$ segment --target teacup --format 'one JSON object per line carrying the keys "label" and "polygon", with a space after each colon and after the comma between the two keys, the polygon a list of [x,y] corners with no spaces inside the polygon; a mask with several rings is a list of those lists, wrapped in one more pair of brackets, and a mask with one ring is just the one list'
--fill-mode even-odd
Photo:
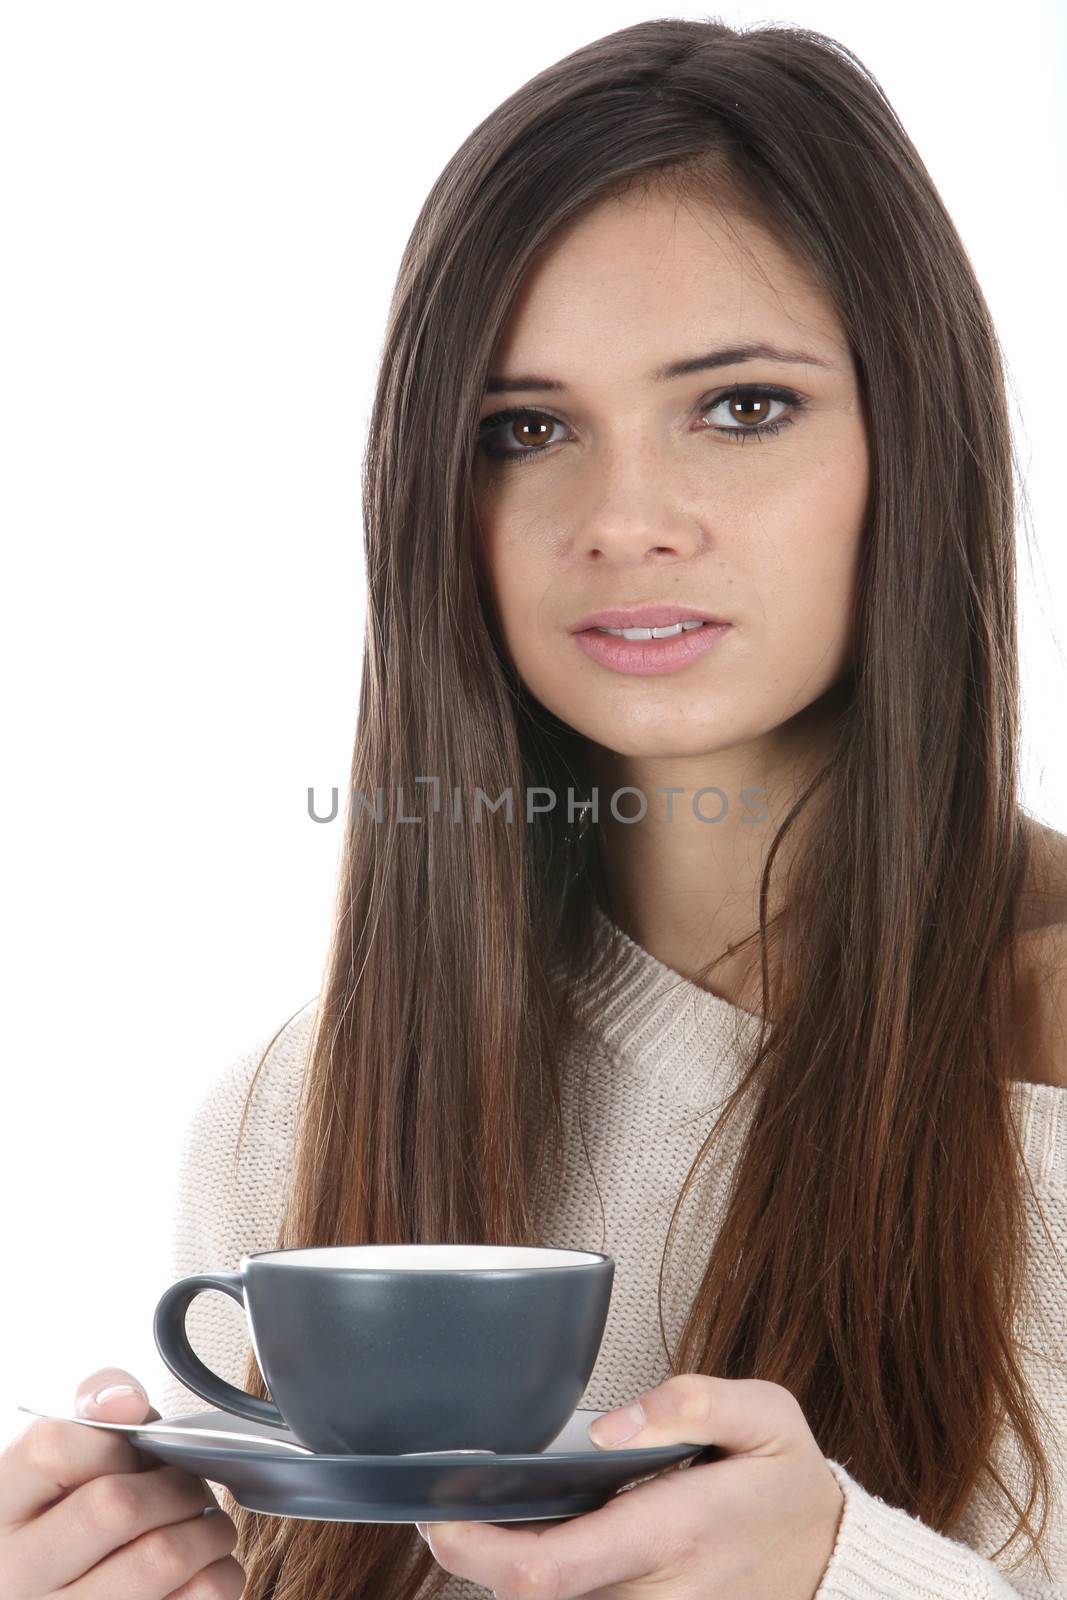
{"label": "teacup", "polygon": [[[183,1385],[228,1413],[290,1429],[297,1441],[320,1453],[396,1454],[461,1449],[530,1454],[545,1449],[572,1416],[593,1372],[603,1338],[613,1283],[614,1259],[599,1253],[550,1247],[467,1244],[369,1244],[271,1250],[241,1257],[239,1270],[201,1273],[180,1279],[163,1294],[154,1314],[154,1337],[162,1359]],[[250,1342],[272,1401],[258,1399],[213,1373],[193,1352],[185,1330],[186,1312],[197,1293],[218,1289],[240,1303],[248,1319]]]}

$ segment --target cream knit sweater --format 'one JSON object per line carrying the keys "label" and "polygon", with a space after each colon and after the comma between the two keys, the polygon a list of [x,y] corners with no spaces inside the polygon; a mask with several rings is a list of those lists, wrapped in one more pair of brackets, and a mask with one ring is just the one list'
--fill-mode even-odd
{"label": "cream knit sweater", "polygon": [[[563,1081],[568,1185],[539,1199],[545,1244],[607,1252],[616,1261],[613,1291],[603,1344],[580,1408],[608,1409],[625,1403],[671,1376],[660,1339],[656,1300],[657,1278],[668,1221],[681,1184],[758,1029],[757,1018],[681,978],[621,933],[622,955],[595,1033],[582,1033]],[[1026,1371],[1046,1415],[1045,1438],[1059,1495],[1049,1514],[1050,1583],[1024,1537],[996,1565],[988,1558],[1012,1530],[991,1503],[972,1501],[958,1537],[949,1538],[871,1494],[838,1463],[829,1463],[845,1497],[836,1545],[814,1600],[870,1600],[873,1596],[946,1600],[1007,1600],[1014,1596],[1067,1597],[1067,1270],[1050,1247],[1027,1189],[1033,1255],[1035,1320],[1027,1335]],[[275,1247],[295,1135],[295,1113],[315,1017],[314,1000],[287,1025],[260,1074],[246,1123],[236,1179],[232,1163],[244,1097],[269,1034],[223,1072],[191,1114],[179,1164],[170,1271],[165,1283],[204,1270],[235,1270],[242,1256]],[[1026,1158],[1060,1257],[1067,1261],[1067,1088],[1020,1082],[1011,1086]],[[700,1275],[703,1251],[690,1250],[694,1208],[720,1219],[727,1178],[746,1119],[734,1118],[720,1159],[686,1199],[668,1273],[664,1314],[672,1344]],[[186,1324],[196,1352],[220,1375],[240,1387],[250,1343],[240,1306],[220,1294],[203,1294],[191,1306]],[[210,1408],[169,1374],[163,1391],[152,1399],[163,1417]],[[581,1120],[603,1202],[605,1225],[577,1126],[577,1085],[588,1066]],[[491,1590],[454,1577],[443,1592],[447,1600],[486,1600]],[[1023,1489],[1010,1443],[1001,1468]],[[597,912],[600,937],[611,927]]]}

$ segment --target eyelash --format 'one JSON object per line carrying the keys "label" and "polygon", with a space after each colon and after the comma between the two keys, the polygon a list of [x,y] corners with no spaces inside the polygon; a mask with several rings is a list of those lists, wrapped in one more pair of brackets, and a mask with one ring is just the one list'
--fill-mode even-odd
{"label": "eyelash", "polygon": [[[504,450],[492,448],[486,441],[491,434],[504,425],[521,417],[536,416],[564,427],[551,413],[530,407],[514,407],[498,412],[483,420],[478,428],[477,443],[486,455],[495,461],[524,465],[530,460],[548,453],[559,440],[526,449]],[[806,404],[805,399],[789,389],[775,386],[737,385],[713,399],[702,404],[698,413],[703,417],[729,400],[764,398],[782,402],[796,411]],[[781,416],[772,422],[748,427],[721,427],[713,424],[704,430],[737,439],[742,445],[748,436],[777,435],[782,427],[794,423],[795,417]]]}

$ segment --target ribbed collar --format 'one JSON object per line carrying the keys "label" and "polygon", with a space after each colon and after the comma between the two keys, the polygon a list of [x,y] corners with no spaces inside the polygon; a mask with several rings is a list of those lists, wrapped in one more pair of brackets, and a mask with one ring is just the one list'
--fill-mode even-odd
{"label": "ribbed collar", "polygon": [[[612,1056],[615,1070],[636,1076],[680,1104],[705,1109],[732,1090],[758,1038],[761,1018],[690,982],[631,939],[593,903],[597,937],[603,942],[616,937],[617,958],[599,1002],[597,1036]],[[1021,1081],[1010,1086],[1022,1146],[1035,1186],[1067,1193],[1067,1087]]]}
{"label": "ribbed collar", "polygon": [[636,1074],[678,1102],[702,1106],[733,1086],[737,1070],[759,1033],[760,1018],[691,982],[640,947],[594,904],[597,935],[603,946],[615,935],[618,955],[599,1002],[597,1035],[615,1058],[619,1069]]}

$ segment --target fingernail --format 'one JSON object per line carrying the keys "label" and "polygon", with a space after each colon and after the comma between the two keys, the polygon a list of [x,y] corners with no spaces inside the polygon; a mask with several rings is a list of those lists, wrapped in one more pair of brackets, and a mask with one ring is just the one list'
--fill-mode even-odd
{"label": "fingernail", "polygon": [[615,1445],[632,1438],[645,1426],[646,1420],[643,1409],[638,1403],[606,1413],[589,1427],[588,1435],[595,1445]]}
{"label": "fingernail", "polygon": [[136,1396],[143,1401],[147,1402],[147,1397],[142,1390],[129,1385],[115,1385],[106,1387],[89,1397],[90,1403],[101,1405],[106,1403],[110,1398],[120,1396]]}

